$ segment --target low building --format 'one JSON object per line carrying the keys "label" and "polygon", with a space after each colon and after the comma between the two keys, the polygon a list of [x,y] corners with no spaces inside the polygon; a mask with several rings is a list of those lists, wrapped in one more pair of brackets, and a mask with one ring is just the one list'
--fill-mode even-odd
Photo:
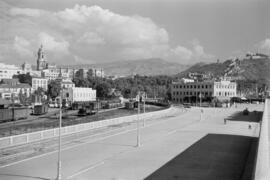
{"label": "low building", "polygon": [[172,101],[175,103],[194,102],[194,99],[197,103],[201,98],[205,99],[206,98],[211,99],[215,97],[220,100],[228,100],[232,97],[236,96],[236,86],[237,86],[235,82],[225,81],[215,81],[189,82],[191,81],[186,82],[181,80],[182,81],[174,82],[172,83],[171,87]]}
{"label": "low building", "polygon": [[32,91],[36,91],[38,88],[42,88],[43,90],[47,91],[48,87],[48,79],[40,77],[33,77],[32,80]]}
{"label": "low building", "polygon": [[81,102],[96,101],[96,90],[94,90],[91,88],[78,87],[74,87],[72,88],[64,89],[63,91],[63,95],[65,99],[72,103],[77,102]]}

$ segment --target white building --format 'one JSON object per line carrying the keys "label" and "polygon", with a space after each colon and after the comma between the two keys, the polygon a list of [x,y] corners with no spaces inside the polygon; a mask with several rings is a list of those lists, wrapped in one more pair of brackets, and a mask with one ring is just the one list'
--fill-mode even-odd
{"label": "white building", "polygon": [[189,102],[195,99],[199,101],[199,98],[212,98],[216,97],[220,100],[228,100],[232,97],[236,97],[236,88],[237,86],[235,82],[225,81],[210,81],[194,82],[190,82],[181,81],[177,82],[173,82],[171,86],[171,90],[172,98],[173,102],[178,103]]}
{"label": "white building", "polygon": [[58,78],[58,77],[69,78],[69,74],[65,72],[62,72],[61,69],[53,68],[51,69],[45,69],[41,72],[43,72],[43,77],[47,78],[49,80],[54,80]]}
{"label": "white building", "polygon": [[34,91],[38,89],[39,87],[46,91],[47,91],[48,87],[48,79],[39,77],[33,77],[32,80],[32,91]]}
{"label": "white building", "polygon": [[1,98],[5,99],[9,99],[10,100],[12,98],[12,94],[15,99],[18,99],[20,93],[21,94],[26,95],[26,97],[30,97],[31,93],[31,86],[29,84],[21,83],[16,85],[6,84],[1,84],[0,87],[0,94]]}
{"label": "white building", "polygon": [[12,79],[13,75],[16,75],[21,74],[22,70],[21,68],[14,65],[10,65],[2,63],[0,63],[0,80],[5,79]]}
{"label": "white building", "polygon": [[64,98],[66,98],[69,102],[73,103],[74,102],[83,102],[92,101],[96,101],[96,90],[91,89],[93,88],[76,87],[72,87],[74,88],[65,89],[63,90]]}

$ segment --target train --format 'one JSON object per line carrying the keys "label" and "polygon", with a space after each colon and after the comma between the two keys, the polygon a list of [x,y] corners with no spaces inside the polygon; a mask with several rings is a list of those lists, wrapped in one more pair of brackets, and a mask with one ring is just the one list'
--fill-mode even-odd
{"label": "train", "polygon": [[42,115],[47,113],[48,111],[48,105],[47,104],[43,104],[41,105],[35,105],[32,112],[33,115]]}
{"label": "train", "polygon": [[12,108],[0,109],[0,123],[4,122],[20,120],[21,119],[27,119],[27,118],[29,114],[29,109],[24,107],[20,107],[22,108]]}
{"label": "train", "polygon": [[114,100],[109,100],[101,101],[101,107],[104,109],[109,109],[122,107],[121,101],[118,99],[112,99]]}
{"label": "train", "polygon": [[84,103],[79,105],[78,117],[79,116],[83,116],[95,114],[100,108],[100,103],[98,102],[87,102],[89,103]]}

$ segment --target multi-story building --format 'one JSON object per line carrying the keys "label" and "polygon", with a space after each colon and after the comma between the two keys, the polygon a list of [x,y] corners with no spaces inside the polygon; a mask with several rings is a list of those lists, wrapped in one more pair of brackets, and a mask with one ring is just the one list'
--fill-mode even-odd
{"label": "multi-story building", "polygon": [[232,97],[236,96],[236,86],[237,86],[235,82],[225,81],[204,81],[200,82],[194,81],[182,81],[182,80],[177,82],[173,82],[171,86],[171,90],[172,98],[173,102],[178,103],[189,102],[195,99],[198,100],[201,98],[210,98],[210,99],[215,97],[220,100],[228,100]]}
{"label": "multi-story building", "polygon": [[62,70],[57,68],[52,68],[54,69],[46,69],[42,71],[42,77],[44,77],[48,79],[49,80],[54,80],[58,78],[58,77],[69,78],[69,74],[65,72],[62,72]]}
{"label": "multi-story building", "polygon": [[22,72],[21,68],[14,65],[9,65],[2,63],[0,63],[0,80],[3,79],[12,79],[13,75],[16,75],[21,74],[21,70]]}
{"label": "multi-story building", "polygon": [[55,80],[58,81],[60,84],[62,89],[66,89],[75,87],[75,85],[70,78],[64,78],[60,77]]}
{"label": "multi-story building", "polygon": [[48,87],[48,79],[40,77],[33,77],[32,80],[32,91],[36,91],[39,87],[46,91],[47,91]]}
{"label": "multi-story building", "polygon": [[12,99],[12,97],[17,100],[20,94],[27,96],[25,97],[30,97],[31,93],[31,86],[29,84],[23,83],[19,83],[15,85],[7,84],[0,84],[0,96],[5,99]]}
{"label": "multi-story building", "polygon": [[77,102],[81,102],[96,101],[96,90],[91,89],[93,88],[76,87],[72,87],[74,88],[63,89],[63,95],[68,101],[72,103]]}

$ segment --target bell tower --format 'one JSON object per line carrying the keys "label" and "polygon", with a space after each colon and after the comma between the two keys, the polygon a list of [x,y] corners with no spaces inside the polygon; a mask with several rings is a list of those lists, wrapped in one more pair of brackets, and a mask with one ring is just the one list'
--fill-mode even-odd
{"label": "bell tower", "polygon": [[46,67],[47,64],[44,56],[43,46],[42,43],[39,49],[38,48],[37,57],[38,55],[37,60],[37,70],[39,71],[47,68]]}

